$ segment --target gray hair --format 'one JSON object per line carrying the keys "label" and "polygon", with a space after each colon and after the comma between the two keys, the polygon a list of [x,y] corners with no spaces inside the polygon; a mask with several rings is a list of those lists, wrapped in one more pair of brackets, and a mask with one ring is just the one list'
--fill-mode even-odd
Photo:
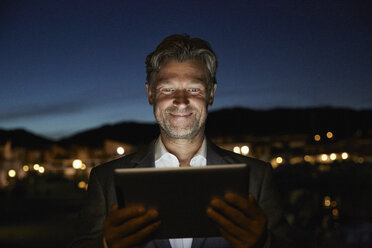
{"label": "gray hair", "polygon": [[216,55],[208,42],[203,40],[199,38],[190,38],[190,36],[186,34],[182,35],[178,34],[167,36],[158,46],[157,46],[155,50],[148,55],[146,59],[146,65],[147,81],[151,86],[153,82],[155,74],[160,71],[162,65],[165,61],[174,59],[181,62],[191,59],[197,59],[202,61],[205,65],[207,69],[207,88],[209,91],[216,82],[216,73],[218,64]]}

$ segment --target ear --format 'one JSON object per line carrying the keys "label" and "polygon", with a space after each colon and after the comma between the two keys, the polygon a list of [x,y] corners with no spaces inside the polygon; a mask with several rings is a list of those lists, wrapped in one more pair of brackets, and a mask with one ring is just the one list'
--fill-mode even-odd
{"label": "ear", "polygon": [[151,89],[150,85],[147,81],[145,84],[147,93],[148,99],[150,105],[153,106],[152,92]]}
{"label": "ear", "polygon": [[215,83],[210,91],[210,94],[208,102],[208,106],[212,106],[214,99],[215,93],[217,88],[217,84]]}

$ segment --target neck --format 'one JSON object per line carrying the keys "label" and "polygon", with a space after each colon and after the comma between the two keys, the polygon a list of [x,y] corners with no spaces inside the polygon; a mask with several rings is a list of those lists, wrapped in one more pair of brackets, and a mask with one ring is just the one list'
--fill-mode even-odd
{"label": "neck", "polygon": [[200,132],[197,136],[191,139],[177,139],[171,138],[162,132],[161,133],[161,138],[164,145],[166,149],[177,157],[180,163],[180,166],[189,166],[191,160],[196,153],[197,153],[201,146],[203,142],[204,138],[204,132]]}

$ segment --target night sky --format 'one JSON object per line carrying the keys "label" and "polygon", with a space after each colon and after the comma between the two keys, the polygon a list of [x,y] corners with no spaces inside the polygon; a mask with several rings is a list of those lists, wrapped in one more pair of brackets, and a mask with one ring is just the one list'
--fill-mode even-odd
{"label": "night sky", "polygon": [[217,75],[218,87],[215,102],[212,111],[226,107],[240,106],[258,109],[267,109],[279,107],[307,107],[328,106],[361,109],[372,108],[372,12],[371,1],[340,0],[242,1],[231,0],[225,1],[151,1],[55,0],[33,1],[1,0],[0,5],[0,128],[7,129],[23,128],[46,137],[57,139],[85,129],[122,121],[154,122],[152,107],[148,105],[145,90],[145,58],[165,36],[176,33],[187,33],[194,37],[200,37],[210,42],[219,59],[219,69]]}

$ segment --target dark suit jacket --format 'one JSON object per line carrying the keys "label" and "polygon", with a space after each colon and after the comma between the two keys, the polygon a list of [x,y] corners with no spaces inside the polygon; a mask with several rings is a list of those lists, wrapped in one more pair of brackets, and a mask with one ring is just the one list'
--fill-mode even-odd
{"label": "dark suit jacket", "polygon": [[[81,211],[79,223],[81,231],[78,238],[72,243],[71,247],[95,247],[103,248],[103,243],[102,224],[108,213],[111,206],[117,203],[114,186],[113,175],[114,168],[131,168],[154,167],[154,141],[151,144],[138,152],[93,168],[90,175],[89,184],[85,201]],[[288,224],[283,220],[281,200],[272,179],[272,169],[270,165],[261,161],[221,149],[208,140],[207,145],[207,164],[211,165],[241,163],[245,163],[249,165],[249,189],[268,218],[269,237],[271,241],[271,247],[289,247]],[[221,238],[194,238],[192,248],[206,248],[231,247],[225,239]],[[168,240],[153,240],[145,248],[171,248]]]}

